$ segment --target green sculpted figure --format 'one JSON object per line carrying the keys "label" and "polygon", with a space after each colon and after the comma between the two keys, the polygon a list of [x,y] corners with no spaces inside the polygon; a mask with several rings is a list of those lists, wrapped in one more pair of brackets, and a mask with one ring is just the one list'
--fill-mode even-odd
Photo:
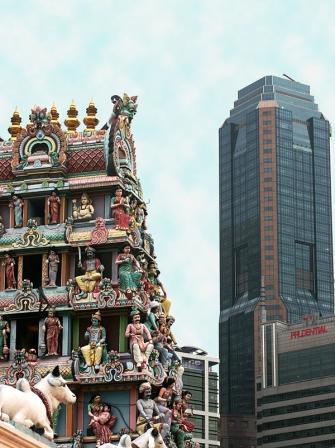
{"label": "green sculpted figure", "polygon": [[119,254],[115,262],[119,267],[119,286],[121,291],[128,292],[133,290],[137,290],[141,284],[141,280],[143,272],[138,262],[135,258],[131,253],[131,249],[129,245],[128,245],[123,248],[123,252]]}

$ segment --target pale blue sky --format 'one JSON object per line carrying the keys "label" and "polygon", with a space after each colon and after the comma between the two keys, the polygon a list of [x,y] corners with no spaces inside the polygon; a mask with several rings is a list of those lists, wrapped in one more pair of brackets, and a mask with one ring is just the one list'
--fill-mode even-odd
{"label": "pale blue sky", "polygon": [[218,200],[218,129],[228,115],[239,89],[265,75],[286,73],[298,81],[310,84],[320,108],[330,121],[334,123],[335,89],[334,63],[335,59],[335,2],[325,0],[314,4],[303,1],[150,0],[41,1],[14,1],[1,0],[0,50],[0,136],[6,137],[11,114],[17,105],[25,122],[33,104],[50,106],[55,100],[64,121],[66,109],[73,98],[76,102],[81,120],[85,115],[85,109],[91,97],[95,100],[102,125],[111,113],[110,95],[126,93],[139,96],[138,112],[133,123],[139,173],[149,205],[149,226],[155,240],[162,280],[173,301],[173,313],[176,317],[175,332],[181,345],[197,345],[214,354],[218,351],[217,334],[219,311]]}

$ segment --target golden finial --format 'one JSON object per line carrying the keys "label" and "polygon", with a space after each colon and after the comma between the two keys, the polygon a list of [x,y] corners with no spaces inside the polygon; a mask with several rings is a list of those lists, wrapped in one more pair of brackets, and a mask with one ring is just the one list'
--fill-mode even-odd
{"label": "golden finial", "polygon": [[61,127],[61,124],[59,120],[58,121],[59,115],[59,114],[56,106],[54,102],[50,110],[51,120],[51,124],[55,125],[56,126]]}
{"label": "golden finial", "polygon": [[87,115],[86,116],[83,121],[86,126],[85,131],[94,131],[99,121],[96,117],[97,109],[93,101],[93,99],[92,98],[86,110]]}
{"label": "golden finial", "polygon": [[71,103],[67,112],[67,117],[68,117],[64,122],[65,126],[67,127],[67,131],[68,133],[72,133],[76,132],[77,127],[80,125],[80,121],[77,118],[78,112],[75,104],[73,99]]}
{"label": "golden finial", "polygon": [[18,111],[17,107],[16,107],[12,117],[11,120],[12,125],[8,128],[8,132],[9,132],[11,136],[10,139],[11,140],[13,141],[17,139],[17,135],[18,135],[22,128],[20,125],[22,119]]}

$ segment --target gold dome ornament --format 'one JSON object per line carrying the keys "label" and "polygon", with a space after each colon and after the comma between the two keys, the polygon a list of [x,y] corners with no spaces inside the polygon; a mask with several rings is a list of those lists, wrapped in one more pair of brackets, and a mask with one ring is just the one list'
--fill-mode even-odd
{"label": "gold dome ornament", "polygon": [[22,119],[17,109],[18,108],[16,108],[11,119],[11,121],[12,125],[8,128],[8,131],[10,134],[11,135],[10,140],[15,141],[17,138],[17,136],[20,132],[22,128],[20,125],[20,124],[22,121]]}
{"label": "gold dome ornament", "polygon": [[61,124],[59,120],[58,121],[59,115],[59,114],[56,106],[54,102],[50,110],[51,120],[51,124],[55,126],[61,127]]}
{"label": "gold dome ornament", "polygon": [[86,116],[83,121],[86,126],[85,131],[94,131],[99,122],[99,121],[96,117],[97,109],[92,99],[91,100],[86,110],[87,115]]}
{"label": "gold dome ornament", "polygon": [[67,128],[67,132],[70,133],[75,133],[77,128],[80,124],[80,122],[77,117],[78,113],[78,111],[75,104],[73,100],[72,99],[72,103],[71,103],[67,112],[67,117],[68,117],[64,122],[64,123]]}

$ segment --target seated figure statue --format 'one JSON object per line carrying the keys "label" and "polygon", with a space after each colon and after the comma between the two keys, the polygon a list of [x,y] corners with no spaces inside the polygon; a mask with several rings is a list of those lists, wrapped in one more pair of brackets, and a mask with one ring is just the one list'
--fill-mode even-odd
{"label": "seated figure statue", "polygon": [[73,204],[72,215],[74,220],[88,220],[92,219],[94,212],[94,208],[91,200],[87,194],[88,193],[83,193],[80,200],[80,204],[78,207],[77,200],[73,198],[72,203]]}
{"label": "seated figure statue", "polygon": [[168,431],[170,427],[165,423],[159,423],[164,418],[164,414],[160,412],[155,402],[151,397],[151,386],[149,382],[144,382],[139,387],[139,394],[140,398],[137,400],[136,404],[138,412],[138,416],[136,424],[136,430],[140,436],[151,426],[156,428],[160,431],[163,438],[164,438]]}
{"label": "seated figure statue", "polygon": [[106,350],[105,346],[106,336],[106,332],[105,328],[101,324],[101,314],[99,310],[92,315],[91,324],[87,329],[85,333],[85,337],[88,341],[88,344],[80,348],[85,360],[86,366],[90,367],[94,365],[95,370],[99,371],[101,362],[106,358]]}
{"label": "seated figure statue", "polygon": [[93,292],[95,288],[97,283],[101,280],[101,273],[104,269],[103,265],[101,264],[100,259],[95,256],[95,249],[90,246],[86,248],[86,259],[82,265],[80,261],[78,266],[82,268],[85,273],[75,278],[77,284],[81,291],[77,298],[87,298],[88,294]]}

